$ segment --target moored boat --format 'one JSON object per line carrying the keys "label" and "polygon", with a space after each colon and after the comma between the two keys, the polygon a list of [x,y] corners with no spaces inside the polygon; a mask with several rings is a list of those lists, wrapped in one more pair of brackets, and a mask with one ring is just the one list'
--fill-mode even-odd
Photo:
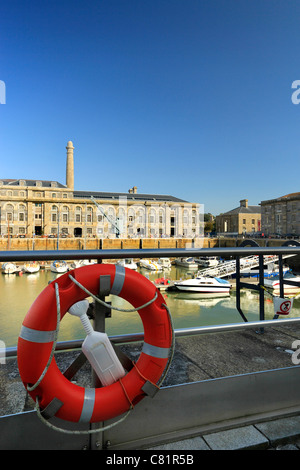
{"label": "moored boat", "polygon": [[124,267],[135,270],[137,269],[137,265],[133,260],[132,258],[126,258],[118,261],[117,264]]}
{"label": "moored boat", "polygon": [[2,266],[2,272],[5,274],[13,274],[17,272],[18,271],[18,267],[14,264],[16,263],[9,262],[5,262]]}
{"label": "moored boat", "polygon": [[186,257],[182,258],[178,258],[175,260],[175,264],[178,266],[191,269],[198,269],[199,267],[197,263],[195,262],[194,258],[190,257]]}
{"label": "moored boat", "polygon": [[35,273],[39,271],[40,269],[40,264],[35,261],[31,262],[29,262],[25,263],[23,267],[23,271],[27,273]]}
{"label": "moored boat", "polygon": [[84,260],[76,260],[71,263],[71,268],[75,269],[84,266],[91,265],[96,263],[95,261],[86,259],[82,259]]}
{"label": "moored boat", "polygon": [[160,271],[162,270],[162,266],[159,264],[151,260],[145,259],[141,259],[139,265],[140,263],[140,267],[143,268],[153,271]]}
{"label": "moored boat", "polygon": [[162,257],[163,258],[159,258],[157,263],[161,265],[163,269],[170,269],[172,265],[171,266],[171,262],[170,258]]}
{"label": "moored boat", "polygon": [[174,286],[175,290],[190,292],[201,294],[205,296],[226,296],[230,294],[231,284],[227,280],[208,276],[198,276],[192,279],[187,279],[183,281],[178,282],[174,282]]}
{"label": "moored boat", "polygon": [[199,266],[204,267],[213,267],[218,266],[218,265],[220,262],[219,258],[214,256],[215,257],[202,256],[204,257],[195,258],[195,262],[199,264]]}
{"label": "moored boat", "polygon": [[[283,276],[283,283],[284,295],[289,295],[293,294],[295,295],[300,292],[300,276],[295,276],[293,273],[289,272]],[[271,291],[273,295],[279,295],[280,293],[280,279],[279,275],[271,278],[265,279],[264,280],[264,286]],[[286,283],[285,281],[291,281],[299,283],[299,285],[291,285]]]}
{"label": "moored boat", "polygon": [[58,273],[64,273],[68,271],[68,266],[66,262],[62,260],[58,261],[53,261],[50,266],[50,270],[53,272]]}

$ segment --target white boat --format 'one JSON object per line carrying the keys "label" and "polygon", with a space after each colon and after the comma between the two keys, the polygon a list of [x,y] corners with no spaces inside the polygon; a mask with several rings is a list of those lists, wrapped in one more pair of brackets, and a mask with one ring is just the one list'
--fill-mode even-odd
{"label": "white boat", "polygon": [[33,262],[29,262],[25,263],[23,267],[23,271],[27,273],[35,273],[39,271],[40,269],[40,264],[34,261]]}
{"label": "white boat", "polygon": [[186,280],[178,282],[174,282],[175,291],[176,290],[201,294],[205,296],[228,296],[230,293],[231,285],[228,281],[223,279],[206,276],[198,276],[195,278]]}
{"label": "white boat", "polygon": [[158,264],[160,264],[161,265],[163,269],[170,269],[172,265],[171,266],[171,262],[170,258],[163,257],[158,259]]}
{"label": "white boat", "polygon": [[[300,276],[296,276],[288,271],[283,277],[283,283],[284,295],[295,294],[296,294],[300,291]],[[271,290],[273,295],[279,295],[280,293],[280,280],[279,275],[272,278],[264,279],[264,286],[269,289]],[[290,281],[298,282],[299,286],[295,286],[287,284],[284,282],[285,280]]]}
{"label": "white boat", "polygon": [[143,268],[153,271],[160,271],[162,270],[162,266],[156,262],[155,262],[151,260],[145,259],[141,259],[139,265],[140,263],[140,267]]}
{"label": "white boat", "polygon": [[178,266],[191,269],[198,269],[199,267],[197,263],[195,262],[194,258],[190,257],[186,257],[182,258],[178,258],[175,260],[175,264]]}
{"label": "white boat", "polygon": [[58,273],[64,273],[68,271],[68,266],[66,262],[62,260],[58,261],[53,261],[50,266],[50,270],[53,272]]}
{"label": "white boat", "polygon": [[76,260],[71,263],[71,268],[74,269],[84,266],[95,264],[96,264],[96,262],[91,260],[83,259],[85,260]]}
{"label": "white boat", "polygon": [[[271,263],[265,264],[263,267],[264,278],[271,278],[277,276],[279,276],[279,267],[277,263]],[[240,274],[243,277],[259,277],[259,270],[258,266],[253,268],[250,267],[242,270]],[[291,270],[288,266],[283,266],[283,273],[284,275]]]}
{"label": "white boat", "polygon": [[135,270],[137,269],[137,265],[133,260],[132,258],[127,258],[120,260],[116,263],[119,265],[130,269]]}
{"label": "white boat", "polygon": [[18,267],[13,263],[11,262],[7,262],[2,265],[2,272],[5,274],[13,274],[17,272],[18,271]]}
{"label": "white boat", "polygon": [[195,258],[195,262],[199,264],[199,266],[206,267],[214,267],[219,265],[220,261],[218,257],[214,257],[202,256],[204,257]]}

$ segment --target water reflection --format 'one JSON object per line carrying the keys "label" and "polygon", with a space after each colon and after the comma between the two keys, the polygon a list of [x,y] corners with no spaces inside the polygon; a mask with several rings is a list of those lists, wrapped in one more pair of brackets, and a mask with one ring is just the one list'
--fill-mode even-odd
{"label": "water reflection", "polygon": [[[0,274],[0,339],[5,342],[6,346],[16,346],[22,322],[28,310],[35,299],[48,284],[61,275],[43,269],[34,274],[12,275]],[[236,308],[236,296],[234,290],[229,296],[222,298],[197,298],[197,294],[187,293],[161,292],[171,312],[175,328],[242,322],[242,320]],[[137,312],[130,313],[113,310],[112,317],[106,320],[106,330],[109,335],[113,335],[139,332],[143,331],[142,323]],[[79,319],[70,315],[66,314],[61,324],[59,341],[84,338],[84,331]],[[243,290],[241,294],[241,308],[249,321],[259,320],[259,299],[257,291]],[[167,277],[176,280],[192,277],[186,270],[177,267],[173,267],[165,272],[153,273],[142,269],[141,273],[151,280],[161,277]],[[271,296],[265,295],[265,319],[272,319],[274,315],[273,302]],[[106,299],[112,302],[112,306],[126,309],[133,307],[117,296],[110,296]],[[294,301],[291,317],[300,317],[300,295]]]}

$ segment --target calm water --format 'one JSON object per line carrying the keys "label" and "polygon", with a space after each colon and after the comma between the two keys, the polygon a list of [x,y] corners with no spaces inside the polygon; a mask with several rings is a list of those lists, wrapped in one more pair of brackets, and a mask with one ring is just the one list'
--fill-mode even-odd
{"label": "calm water", "polygon": [[[41,270],[36,274],[10,275],[0,274],[0,340],[4,341],[7,347],[16,345],[22,322],[28,310],[35,299],[47,285],[49,281],[53,281],[58,275],[47,270]],[[234,290],[229,297],[221,298],[200,299],[194,294],[189,294],[169,292],[161,292],[171,312],[175,328],[179,328],[195,326],[215,325],[240,322],[242,320],[236,309],[236,299]],[[112,318],[106,319],[106,332],[110,335],[143,332],[143,327],[138,313],[124,313],[112,310]],[[59,336],[59,341],[84,338],[85,336],[80,320],[70,315],[66,314],[61,324]],[[258,294],[254,291],[243,290],[242,295],[242,309],[249,321],[259,320],[259,303]],[[186,270],[173,267],[164,273],[153,274],[146,270],[139,271],[153,281],[155,278],[164,276],[174,279],[189,277]],[[274,314],[272,297],[265,295],[265,319],[272,319]],[[111,301],[113,306],[131,308],[129,304],[114,295],[107,299]],[[300,296],[294,299],[292,317],[300,317]]]}

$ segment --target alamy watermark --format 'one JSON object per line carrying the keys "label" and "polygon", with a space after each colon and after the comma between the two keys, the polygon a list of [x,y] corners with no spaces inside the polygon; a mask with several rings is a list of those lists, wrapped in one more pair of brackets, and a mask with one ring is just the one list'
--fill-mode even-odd
{"label": "alamy watermark", "polygon": [[292,103],[296,105],[300,103],[300,80],[294,80],[291,87],[293,89],[295,89],[295,91],[293,92],[291,97]]}
{"label": "alamy watermark", "polygon": [[6,86],[4,81],[0,80],[0,104],[6,104]]}
{"label": "alamy watermark", "polygon": [[295,340],[292,344],[292,349],[297,349],[293,352],[292,357],[292,363],[295,365],[299,365],[300,363],[300,340]]}

